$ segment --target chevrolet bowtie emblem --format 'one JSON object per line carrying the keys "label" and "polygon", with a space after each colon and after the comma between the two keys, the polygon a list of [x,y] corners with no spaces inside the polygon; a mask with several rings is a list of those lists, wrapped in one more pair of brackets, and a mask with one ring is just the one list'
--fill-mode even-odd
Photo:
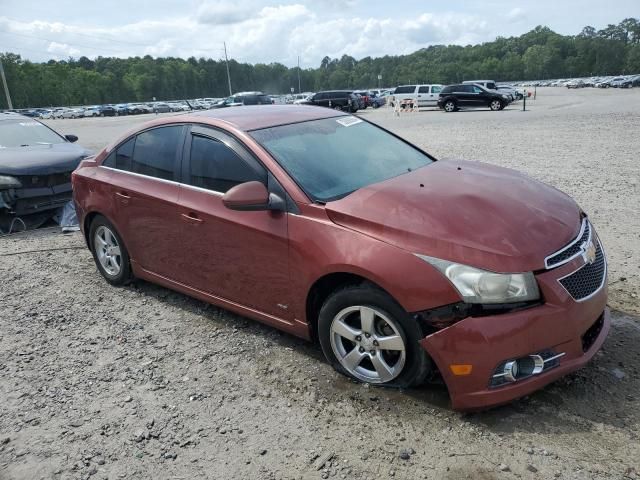
{"label": "chevrolet bowtie emblem", "polygon": [[596,258],[596,248],[592,240],[588,244],[586,243],[581,246],[583,251],[582,256],[586,264],[593,264]]}

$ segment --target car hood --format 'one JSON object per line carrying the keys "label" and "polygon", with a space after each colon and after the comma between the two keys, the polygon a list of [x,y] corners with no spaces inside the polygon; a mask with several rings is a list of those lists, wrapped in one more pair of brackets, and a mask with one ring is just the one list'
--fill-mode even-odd
{"label": "car hood", "polygon": [[80,161],[91,153],[79,145],[66,142],[61,144],[41,145],[0,149],[0,174],[5,175],[48,175],[73,171],[78,165]]}
{"label": "car hood", "polygon": [[512,272],[533,271],[545,268],[544,258],[563,247],[578,234],[580,227],[580,209],[572,199],[560,191],[515,171],[482,163],[450,160],[437,162],[417,170],[358,190],[340,200],[326,203],[326,212],[333,222],[409,251],[465,264],[497,272]]}

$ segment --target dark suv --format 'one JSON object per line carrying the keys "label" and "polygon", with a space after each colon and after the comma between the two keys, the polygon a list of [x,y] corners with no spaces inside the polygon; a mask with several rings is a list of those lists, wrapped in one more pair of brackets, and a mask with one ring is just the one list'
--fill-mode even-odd
{"label": "dark suv", "polygon": [[509,97],[494,90],[488,90],[476,84],[458,84],[444,87],[439,94],[438,107],[446,112],[452,112],[462,108],[489,108],[494,111],[503,109],[509,102]]}
{"label": "dark suv", "polygon": [[355,113],[359,107],[359,99],[352,91],[344,90],[337,91],[325,91],[319,92],[309,98],[304,102],[305,104],[321,106]]}

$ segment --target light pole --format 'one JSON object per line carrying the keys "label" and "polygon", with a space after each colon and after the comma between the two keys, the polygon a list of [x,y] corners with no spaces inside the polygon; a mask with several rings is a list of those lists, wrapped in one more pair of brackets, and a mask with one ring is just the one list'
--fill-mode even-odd
{"label": "light pole", "polygon": [[228,60],[226,46],[226,42],[223,42],[224,46],[225,58],[228,81],[229,95],[231,96],[233,95],[232,90],[230,77]]}
{"label": "light pole", "polygon": [[300,70],[300,57],[299,54],[297,58],[298,60],[298,66],[297,70],[298,78],[298,93],[301,93],[301,89]]}
{"label": "light pole", "polygon": [[2,80],[3,85],[9,111],[10,110],[14,109],[13,108],[9,91],[4,71],[1,59],[0,61],[0,76]]}

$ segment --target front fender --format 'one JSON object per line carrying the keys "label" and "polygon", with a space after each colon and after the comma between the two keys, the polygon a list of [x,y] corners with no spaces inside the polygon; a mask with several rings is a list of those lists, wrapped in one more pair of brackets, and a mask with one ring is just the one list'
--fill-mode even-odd
{"label": "front fender", "polygon": [[335,224],[327,219],[315,218],[303,215],[291,215],[289,220],[290,266],[292,285],[292,304],[296,319],[308,323],[311,319],[306,319],[306,298],[312,286],[321,278],[332,273],[348,273],[360,276],[374,283],[386,291],[408,312],[428,310],[443,305],[459,302],[460,297],[451,284],[434,268],[411,253],[366,235]]}

